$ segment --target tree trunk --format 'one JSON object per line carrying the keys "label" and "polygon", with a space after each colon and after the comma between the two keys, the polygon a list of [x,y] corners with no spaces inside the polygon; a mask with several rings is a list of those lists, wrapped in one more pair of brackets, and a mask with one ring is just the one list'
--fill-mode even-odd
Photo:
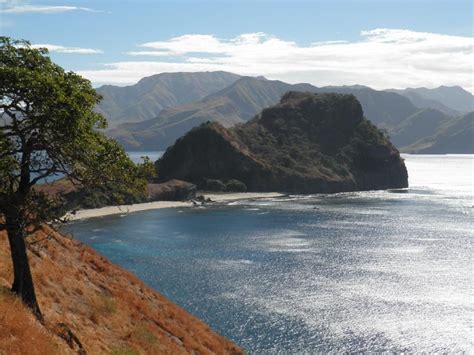
{"label": "tree trunk", "polygon": [[28,258],[26,245],[22,229],[17,220],[6,215],[6,223],[8,238],[10,246],[14,275],[14,279],[12,287],[12,291],[20,297],[26,306],[28,306],[39,321],[43,322],[43,317],[38,304],[36,297],[32,276]]}

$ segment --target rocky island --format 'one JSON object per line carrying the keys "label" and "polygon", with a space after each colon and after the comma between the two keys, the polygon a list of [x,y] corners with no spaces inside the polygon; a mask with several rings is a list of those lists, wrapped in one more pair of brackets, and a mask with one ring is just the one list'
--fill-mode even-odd
{"label": "rocky island", "polygon": [[364,118],[362,108],[355,96],[346,94],[317,94],[297,92],[287,92],[278,104],[264,110],[249,122],[228,129],[215,122],[205,123],[189,132],[166,151],[162,158],[155,163],[160,180],[178,179],[191,182],[204,189],[209,186],[209,181],[239,181],[246,185],[247,191],[275,191],[297,193],[333,193],[337,192],[399,188],[408,187],[407,170],[398,151],[384,134],[368,120]]}

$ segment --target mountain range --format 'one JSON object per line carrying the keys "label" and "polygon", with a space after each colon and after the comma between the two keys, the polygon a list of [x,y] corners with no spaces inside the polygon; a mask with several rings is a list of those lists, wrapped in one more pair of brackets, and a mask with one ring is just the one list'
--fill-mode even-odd
{"label": "mountain range", "polygon": [[402,90],[390,90],[409,98],[415,105],[421,108],[435,108],[449,114],[454,114],[462,112],[469,112],[474,111],[474,100],[472,94],[466,91],[462,88],[458,86],[449,87],[447,86],[442,86],[433,89],[421,88],[410,88]]}
{"label": "mountain range", "polygon": [[122,123],[135,122],[141,121],[155,117],[163,109],[199,100],[226,87],[235,81],[241,76],[227,72],[217,71],[215,72],[177,73],[165,73],[143,78],[135,85],[123,87],[107,85],[101,87],[96,90],[103,98],[96,110],[105,115],[112,126]]}
{"label": "mountain range", "polygon": [[105,98],[96,109],[107,117],[111,127],[106,133],[115,139],[128,150],[164,150],[192,128],[204,122],[211,121],[220,123],[226,128],[249,121],[264,108],[275,105],[287,91],[296,91],[318,93],[334,93],[352,94],[360,101],[366,118],[388,133],[392,141],[402,152],[421,153],[474,153],[472,115],[467,113],[474,111],[474,96],[460,87],[440,87],[436,89],[421,88],[400,90],[376,90],[362,85],[317,87],[310,84],[290,84],[276,80],[269,80],[262,77],[243,77],[235,74],[223,72],[201,72],[199,73],[166,73],[144,78],[135,85],[126,87],[104,86],[96,90]]}

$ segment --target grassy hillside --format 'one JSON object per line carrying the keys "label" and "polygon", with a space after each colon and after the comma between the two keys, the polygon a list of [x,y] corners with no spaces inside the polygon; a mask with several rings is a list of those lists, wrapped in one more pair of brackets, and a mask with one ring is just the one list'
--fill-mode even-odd
{"label": "grassy hillside", "polygon": [[108,133],[127,149],[148,150],[163,150],[188,131],[206,121],[213,121],[218,122],[227,127],[247,121],[264,108],[276,103],[285,92],[291,89],[292,85],[277,81],[272,81],[259,78],[243,77],[230,86],[199,101],[165,110],[161,112],[159,116],[151,120],[134,124],[121,125],[116,129],[112,130]]}
{"label": "grassy hillside", "polygon": [[422,109],[409,116],[403,120],[395,127],[390,130],[390,135],[393,143],[402,149],[407,146],[412,144],[417,141],[428,136],[431,136],[437,133],[441,126],[451,119],[451,117],[437,110],[431,109]]}
{"label": "grassy hillside", "polygon": [[37,322],[16,298],[8,290],[12,270],[5,233],[0,232],[0,354],[59,354],[78,353],[81,347],[90,354],[236,354],[242,353],[234,344],[215,333],[205,324],[148,287],[132,274],[116,266],[90,248],[60,234],[46,226],[30,240],[30,259],[39,300],[46,322],[44,326]]}
{"label": "grassy hillside", "polygon": [[214,92],[218,91],[226,87],[239,78],[239,76],[235,74],[224,72],[200,72],[196,73],[163,73],[144,78],[134,85],[123,87],[108,85],[103,86],[97,89],[97,92],[103,96],[101,103],[97,106],[97,110],[106,116],[111,126],[126,122],[137,122],[156,117],[162,109],[179,105],[199,100]]}
{"label": "grassy hillside", "polygon": [[420,139],[403,150],[410,153],[426,154],[474,154],[474,111],[465,115],[451,119],[446,122],[438,129],[434,135]]}

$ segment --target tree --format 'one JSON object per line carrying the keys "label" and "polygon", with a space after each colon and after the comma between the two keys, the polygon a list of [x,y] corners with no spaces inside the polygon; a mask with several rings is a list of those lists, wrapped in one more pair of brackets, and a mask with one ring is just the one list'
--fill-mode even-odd
{"label": "tree", "polygon": [[12,289],[41,321],[42,315],[36,299],[35,291],[27,255],[27,244],[25,240],[32,230],[61,217],[58,203],[37,189],[35,185],[53,176],[61,174],[79,186],[106,191],[141,191],[145,189],[145,182],[139,170],[117,144],[103,135],[98,129],[107,127],[105,118],[92,110],[101,98],[92,87],[89,81],[72,72],[67,72],[49,58],[47,49],[33,49],[29,42],[0,37],[0,230],[6,230],[11,251],[14,277]]}

